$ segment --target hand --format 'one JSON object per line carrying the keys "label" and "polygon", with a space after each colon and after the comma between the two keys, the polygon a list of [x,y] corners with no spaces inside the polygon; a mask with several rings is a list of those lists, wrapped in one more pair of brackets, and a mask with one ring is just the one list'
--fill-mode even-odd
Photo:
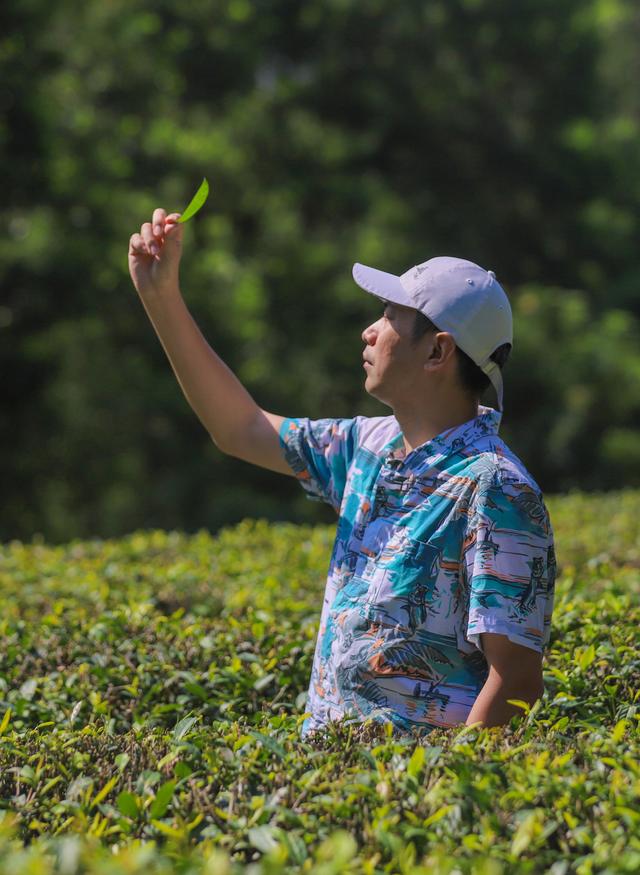
{"label": "hand", "polygon": [[135,233],[130,237],[128,257],[129,270],[134,286],[141,296],[169,294],[179,291],[179,263],[181,257],[183,226],[177,222],[181,214],[173,213],[168,216],[163,208],[156,208],[153,213],[152,223],[146,222],[141,226],[140,233]]}

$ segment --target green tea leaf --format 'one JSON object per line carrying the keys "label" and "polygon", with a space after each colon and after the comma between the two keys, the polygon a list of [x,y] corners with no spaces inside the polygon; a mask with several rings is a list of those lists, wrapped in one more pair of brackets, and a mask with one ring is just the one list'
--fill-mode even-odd
{"label": "green tea leaf", "polygon": [[176,780],[170,780],[161,786],[158,790],[149,812],[151,819],[156,819],[162,817],[166,811],[173,795],[176,783]]}
{"label": "green tea leaf", "polygon": [[185,689],[189,692],[196,696],[205,701],[209,698],[209,694],[206,689],[199,684],[194,682],[189,682],[185,684]]}
{"label": "green tea leaf", "polygon": [[629,721],[622,719],[617,722],[612,733],[611,738],[614,743],[618,743],[623,737]]}
{"label": "green tea leaf", "polygon": [[207,179],[203,177],[203,181],[191,201],[178,220],[179,223],[187,221],[195,215],[207,200],[209,192],[209,185]]}
{"label": "green tea leaf", "polygon": [[303,839],[294,833],[289,833],[283,831],[282,836],[282,840],[288,851],[291,859],[297,865],[301,866],[308,857],[307,847]]}
{"label": "green tea leaf", "polygon": [[130,760],[129,754],[125,753],[121,753],[115,757],[115,764],[117,768],[121,771],[123,771]]}
{"label": "green tea leaf", "polygon": [[281,830],[277,827],[271,827],[265,824],[248,829],[248,839],[251,845],[266,854],[270,851],[278,847],[278,841],[281,837]]}
{"label": "green tea leaf", "polygon": [[174,728],[172,739],[174,743],[179,743],[187,733],[198,720],[198,716],[188,716],[179,721]]}
{"label": "green tea leaf", "polygon": [[592,644],[587,647],[578,649],[576,653],[576,662],[582,671],[591,665],[596,656],[596,650]]}
{"label": "green tea leaf", "polygon": [[513,837],[511,848],[511,853],[518,857],[538,838],[542,831],[542,823],[543,819],[540,810],[536,809],[527,813],[523,812],[523,818],[517,828]]}
{"label": "green tea leaf", "polygon": [[423,821],[422,826],[425,827],[437,822],[448,814],[452,810],[456,807],[452,804],[445,804],[432,814]]}
{"label": "green tea leaf", "polygon": [[416,746],[407,766],[407,773],[413,777],[417,777],[423,767],[425,760],[425,749],[421,746]]}
{"label": "green tea leaf", "polygon": [[105,786],[97,793],[93,800],[91,804],[92,807],[96,805],[102,801],[106,797],[116,784],[118,781],[120,776],[118,775],[109,780]]}
{"label": "green tea leaf", "polygon": [[286,758],[286,752],[281,745],[269,736],[254,730],[250,730],[249,734],[262,743],[265,748],[283,758]]}
{"label": "green tea leaf", "polygon": [[177,777],[182,779],[190,776],[193,770],[184,762],[178,762],[174,767],[174,772]]}
{"label": "green tea leaf", "polygon": [[186,832],[174,828],[168,824],[157,819],[152,819],[151,824],[161,832],[171,838],[180,840],[185,837]]}
{"label": "green tea leaf", "polygon": [[2,720],[0,723],[0,736],[4,733],[8,726],[11,718],[11,708],[8,708],[4,715]]}
{"label": "green tea leaf", "polygon": [[127,791],[122,791],[117,798],[117,806],[121,813],[131,818],[137,818],[139,811],[139,807],[135,796],[131,793]]}
{"label": "green tea leaf", "polygon": [[58,775],[47,782],[41,790],[39,788],[39,795],[41,799],[48,791],[54,787],[63,780],[63,776]]}
{"label": "green tea leaf", "polygon": [[508,699],[507,702],[523,709],[527,713],[532,709],[530,703],[523,700],[517,699]]}
{"label": "green tea leaf", "polygon": [[253,685],[254,689],[259,692],[271,684],[273,680],[275,680],[277,676],[273,673],[269,673],[256,681]]}

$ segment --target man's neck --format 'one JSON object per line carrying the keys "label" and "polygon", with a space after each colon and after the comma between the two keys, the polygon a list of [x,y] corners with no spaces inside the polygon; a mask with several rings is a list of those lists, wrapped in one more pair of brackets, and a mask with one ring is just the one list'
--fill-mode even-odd
{"label": "man's neck", "polygon": [[446,407],[419,409],[394,409],[394,415],[402,430],[405,454],[432,439],[443,432],[463,424],[479,416],[479,405],[475,402],[470,402],[465,400],[455,404],[451,404]]}

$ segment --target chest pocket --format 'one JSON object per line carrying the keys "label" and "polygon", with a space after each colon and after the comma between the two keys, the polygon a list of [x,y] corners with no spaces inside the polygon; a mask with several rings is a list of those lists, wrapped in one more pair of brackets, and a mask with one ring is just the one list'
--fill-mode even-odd
{"label": "chest pocket", "polygon": [[440,548],[429,542],[410,537],[405,550],[402,555],[402,576],[411,584],[427,577],[435,579],[438,569],[438,561],[441,553]]}
{"label": "chest pocket", "polygon": [[441,551],[438,547],[428,542],[411,537],[405,530],[396,531],[388,543],[368,565],[365,577],[370,583],[367,599],[368,615],[388,625],[398,625],[406,629],[415,629],[426,621],[433,602],[439,568]]}
{"label": "chest pocket", "polygon": [[415,478],[411,475],[403,475],[391,471],[375,489],[367,522],[362,527],[361,547],[363,554],[369,558],[375,558],[387,546],[393,549],[391,542],[396,539],[398,532],[398,524],[406,511],[409,494],[415,494]]}
{"label": "chest pocket", "polygon": [[440,550],[433,544],[410,537],[405,551],[398,555],[392,563],[393,590],[402,605],[407,627],[412,631],[427,622],[435,596],[436,582],[439,570]]}
{"label": "chest pocket", "polygon": [[392,521],[380,517],[376,517],[369,520],[369,521],[364,529],[361,544],[361,551],[363,555],[369,559],[376,559],[388,543],[393,534],[395,527]]}

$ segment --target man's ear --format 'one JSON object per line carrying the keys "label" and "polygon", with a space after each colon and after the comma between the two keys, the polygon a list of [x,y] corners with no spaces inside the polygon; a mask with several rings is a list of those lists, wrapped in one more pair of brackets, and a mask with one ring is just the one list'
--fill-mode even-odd
{"label": "man's ear", "polygon": [[451,334],[447,332],[438,331],[432,335],[427,365],[443,365],[453,356],[455,356],[456,343]]}

